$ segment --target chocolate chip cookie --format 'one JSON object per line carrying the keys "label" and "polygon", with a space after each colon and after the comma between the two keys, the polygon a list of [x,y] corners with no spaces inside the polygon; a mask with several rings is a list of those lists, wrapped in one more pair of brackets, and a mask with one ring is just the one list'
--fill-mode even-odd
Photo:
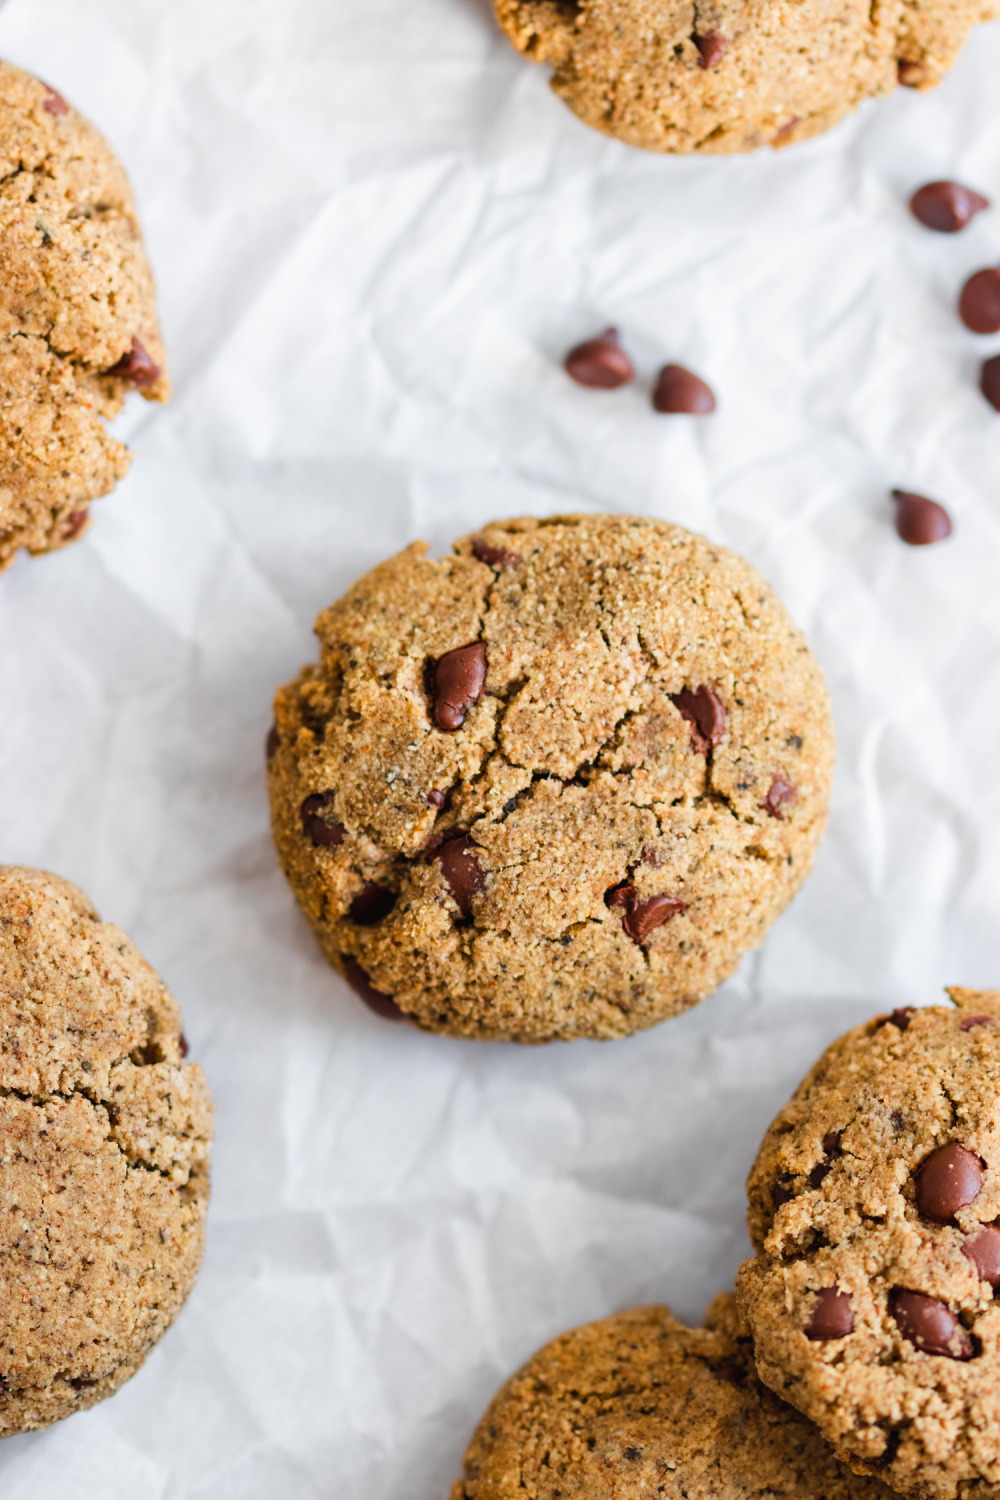
{"label": "chocolate chip cookie", "polygon": [[570,1331],[543,1348],[497,1393],[466,1452],[464,1479],[455,1483],[449,1500],[556,1500],[559,1496],[590,1500],[640,1500],[664,1495],[669,1500],[775,1500],[783,1495],[800,1500],[890,1500],[890,1492],[876,1480],[858,1478],[839,1462],[814,1427],[769,1392],[756,1378],[749,1341],[739,1336],[731,1295],[714,1301],[704,1327],[693,1331],[675,1320],[665,1306],[640,1307]]}
{"label": "chocolate chip cookie", "polygon": [[754,1337],[757,1368],[764,1382],[812,1419],[855,1470],[879,1476],[901,1493],[920,1497],[995,1496],[1000,1485],[1000,1309],[994,1299],[1000,1267],[1000,994],[953,988],[954,1007],[898,1010],[851,1031],[830,1047],[769,1129],[748,1179],[749,1224],[757,1255],[739,1270],[739,1303]]}
{"label": "chocolate chip cookie", "polygon": [[747,562],[678,527],[642,517],[580,516],[501,522],[456,542],[452,555],[435,562],[420,542],[373,570],[317,619],[321,657],[278,693],[268,746],[273,829],[282,865],[326,955],[369,1004],[435,1032],[526,1041],[625,1035],[683,1011],[712,991],[762,937],[805,878],[825,826],[834,752],[829,707],[818,666],[774,593]]}
{"label": "chocolate chip cookie", "polygon": [[865,99],[888,94],[898,83],[922,90],[938,83],[953,63],[972,26],[998,15],[998,0],[893,0],[873,7],[865,0],[803,0],[791,7],[772,0],[696,0],[696,4],[654,0],[492,0],[500,24],[520,52],[553,68],[552,88],[585,123],[627,143],[655,151],[719,153],[750,150],[767,143],[778,147],[824,132]]}
{"label": "chocolate chip cookie", "polygon": [[183,1061],[187,1049],[175,1000],[121,930],[102,922],[83,894],[68,882],[35,870],[0,866],[0,1327],[0,1436],[44,1427],[113,1394],[136,1370],[175,1317],[193,1285],[201,1260],[208,1182],[211,1101],[201,1068]]}
{"label": "chocolate chip cookie", "polygon": [[129,468],[128,450],[107,432],[103,421],[117,414],[128,391],[137,390],[148,400],[166,401],[170,389],[155,308],[153,281],[145,255],[133,200],[123,169],[101,136],[57,91],[7,63],[0,63],[0,424],[0,569],[22,548],[43,554],[82,535],[92,499],[108,493]]}

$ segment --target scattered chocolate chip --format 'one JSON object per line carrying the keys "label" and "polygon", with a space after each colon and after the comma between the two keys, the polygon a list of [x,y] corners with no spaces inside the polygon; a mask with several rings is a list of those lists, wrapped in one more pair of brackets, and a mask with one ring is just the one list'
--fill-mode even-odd
{"label": "scattered chocolate chip", "polygon": [[628,937],[638,944],[644,944],[652,932],[675,916],[687,910],[687,904],[664,894],[657,894],[645,899],[640,899],[636,888],[627,882],[609,890],[605,896],[605,904],[612,909],[619,908],[623,910],[622,927]]}
{"label": "scattered chocolate chip", "polygon": [[180,1033],[178,1045],[180,1057],[183,1059],[187,1057],[190,1051],[189,1044],[184,1034]]}
{"label": "scattered chocolate chip", "polygon": [[961,320],[970,331],[979,334],[990,334],[1000,331],[1000,268],[987,268],[974,273],[963,286],[959,301],[959,313]]}
{"label": "scattered chocolate chip", "polygon": [[268,731],[265,744],[266,759],[269,763],[274,757],[280,747],[280,736],[276,724],[272,724]]}
{"label": "scattered chocolate chip", "polygon": [[396,899],[395,893],[389,889],[372,882],[366,881],[351,903],[348,913],[351,920],[360,925],[367,926],[373,925],[381,920],[393,909]]}
{"label": "scattered chocolate chip", "polygon": [[624,1449],[624,1459],[631,1461],[636,1461],[640,1459],[642,1455],[642,1449],[635,1446],[630,1446]]}
{"label": "scattered chocolate chip", "polygon": [[952,523],[948,512],[936,502],[918,494],[897,490],[892,490],[892,496],[896,504],[895,527],[902,540],[913,546],[927,545],[943,540],[951,534]]}
{"label": "scattered chocolate chip", "polygon": [[776,1211],[782,1206],[795,1198],[796,1194],[789,1179],[785,1179],[772,1185],[771,1192],[772,1207]]}
{"label": "scattered chocolate chip", "polygon": [[89,511],[86,507],[69,513],[63,528],[63,540],[71,540],[78,536],[88,521]]}
{"label": "scattered chocolate chip", "polygon": [[43,108],[55,116],[63,116],[69,113],[70,106],[64,97],[50,86],[46,85],[47,94],[43,101]]}
{"label": "scattered chocolate chip", "polygon": [[957,1318],[942,1301],[918,1292],[897,1288],[890,1293],[889,1310],[903,1337],[923,1352],[966,1361],[972,1356],[973,1348],[971,1340]]}
{"label": "scattered chocolate chip", "polygon": [[875,1022],[876,1030],[887,1024],[893,1024],[901,1033],[906,1031],[915,1012],[915,1007],[907,1007],[895,1010],[891,1013],[877,1018]]}
{"label": "scattered chocolate chip", "polygon": [[993,1017],[988,1015],[978,1015],[967,1018],[961,1022],[959,1029],[962,1033],[980,1026],[993,1024]]}
{"label": "scattered chocolate chip", "polygon": [[438,809],[444,806],[445,800],[445,795],[435,789],[427,793],[427,799],[428,804]]}
{"label": "scattered chocolate chip", "polygon": [[981,368],[980,379],[980,389],[985,398],[996,410],[1000,411],[1000,355],[985,360]]}
{"label": "scattered chocolate chip", "polygon": [[746,1372],[738,1366],[732,1365],[722,1365],[711,1368],[711,1374],[718,1382],[740,1386],[745,1382]]}
{"label": "scattered chocolate chip", "polygon": [[473,540],[472,548],[474,556],[488,566],[498,568],[513,568],[520,567],[523,561],[519,554],[490,544],[482,536]]}
{"label": "scattered chocolate chip", "polygon": [[353,957],[342,955],[345,979],[353,991],[373,1012],[386,1019],[394,1021],[402,1021],[407,1019],[392,998],[375,989],[367,973]]}
{"label": "scattered chocolate chip", "polygon": [[706,415],[715,411],[716,399],[710,387],[696,375],[679,365],[669,364],[661,370],[653,392],[652,403],[657,412],[668,414],[683,414]]}
{"label": "scattered chocolate chip", "polygon": [[565,358],[564,367],[568,375],[576,382],[589,388],[600,389],[616,389],[630,382],[634,377],[634,368],[628,355],[620,345],[617,328],[611,327],[598,337],[588,340],[573,348]]}
{"label": "scattered chocolate chip", "polygon": [[720,741],[725,731],[726,723],[726,710],[721,700],[710,687],[703,685],[694,690],[686,688],[679,693],[670,695],[671,700],[685,719],[691,724],[693,729],[692,740],[693,747],[697,753],[707,754],[709,749]]}
{"label": "scattered chocolate chip", "polygon": [[944,180],[929,183],[918,189],[911,197],[909,207],[914,217],[927,228],[943,233],[954,233],[964,228],[975,214],[989,207],[989,200],[973,190],[955,182]]}
{"label": "scattered chocolate chip", "polygon": [[767,795],[761,806],[769,815],[779,820],[783,820],[783,807],[793,805],[797,800],[797,788],[792,784],[775,775],[773,779]]}
{"label": "scattered chocolate chip", "polygon": [[469,835],[461,834],[456,837],[452,837],[438,847],[433,856],[440,862],[442,873],[463,916],[469,918],[472,912],[472,897],[485,889],[485,878],[474,853],[476,846]]}
{"label": "scattered chocolate chip", "polygon": [[919,1171],[916,1184],[916,1199],[918,1208],[926,1217],[939,1224],[952,1224],[957,1211],[975,1201],[982,1188],[984,1172],[980,1158],[957,1141],[951,1141],[933,1152],[925,1161]]}
{"label": "scattered chocolate chip", "polygon": [[996,1287],[1000,1284],[1000,1228],[995,1223],[980,1228],[967,1237],[962,1246],[962,1251],[974,1266],[981,1279]]}
{"label": "scattered chocolate chip", "polygon": [[344,826],[338,823],[332,824],[325,820],[321,813],[329,806],[332,797],[332,793],[314,793],[306,797],[300,806],[300,817],[304,833],[316,847],[336,847],[342,844],[345,834]]}
{"label": "scattered chocolate chip", "polygon": [[458,730],[464,722],[469,710],[479,699],[485,682],[487,663],[485,643],[477,642],[444,654],[434,665],[431,682],[434,720],[440,729],[451,732]]}
{"label": "scattered chocolate chip", "polygon": [[854,1328],[854,1316],[850,1296],[835,1287],[826,1287],[817,1292],[810,1320],[804,1331],[807,1338],[814,1341],[825,1341],[843,1338],[852,1333]]}
{"label": "scattered chocolate chip", "polygon": [[105,373],[127,381],[139,388],[151,387],[158,381],[162,373],[160,367],[154,362],[138,339],[133,337],[130,350],[112,367]]}
{"label": "scattered chocolate chip", "polygon": [[699,64],[704,69],[713,69],[721,63],[726,53],[728,44],[726,38],[720,33],[716,31],[710,31],[702,35],[695,34],[694,43],[700,55]]}

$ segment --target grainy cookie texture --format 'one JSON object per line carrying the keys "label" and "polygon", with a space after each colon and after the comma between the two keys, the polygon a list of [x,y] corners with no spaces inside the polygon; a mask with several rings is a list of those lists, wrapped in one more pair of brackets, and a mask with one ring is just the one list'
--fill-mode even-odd
{"label": "grainy cookie texture", "polygon": [[629,144],[659,151],[720,153],[751,150],[767,142],[779,147],[826,130],[866,98],[886,95],[899,83],[922,90],[938,83],[953,62],[972,25],[998,15],[997,0],[776,0],[523,0],[492,0],[500,23],[514,44],[531,59],[553,65],[553,88],[585,123]]}
{"label": "grainy cookie texture", "polygon": [[763,1500],[889,1500],[890,1493],[879,1481],[859,1478],[838,1462],[815,1428],[769,1392],[755,1376],[750,1342],[738,1334],[732,1296],[721,1296],[711,1306],[705,1328],[691,1330],[675,1320],[665,1306],[641,1307],[571,1331],[544,1347],[497,1393],[466,1452],[464,1479],[455,1483],[449,1500],[567,1500],[570,1496],[583,1500]]}
{"label": "grainy cookie texture", "polygon": [[176,1002],[122,931],[102,922],[81,892],[65,881],[32,869],[0,868],[0,1436],[45,1426],[111,1395],[136,1370],[176,1315],[193,1285],[201,1260],[208,1182],[211,1101],[201,1069],[182,1060],[186,1052]]}
{"label": "grainy cookie texture", "polygon": [[391,1001],[427,1030],[526,1041],[624,1035],[683,1011],[714,989],[765,932],[805,878],[824,829],[831,777],[832,731],[822,676],[802,637],[762,577],[738,557],[669,523],[629,517],[573,516],[497,523],[456,543],[453,555],[434,562],[420,542],[370,572],[316,622],[322,657],[278,693],[269,747],[273,832],[286,874],[328,957],[369,1002]]}
{"label": "grainy cookie texture", "polygon": [[91,500],[109,492],[128,469],[128,450],[108,433],[102,420],[116,415],[128,391],[138,389],[148,400],[166,401],[170,389],[155,308],[153,281],[145,255],[132,196],[123,169],[99,133],[52,88],[7,63],[0,63],[0,568],[8,564],[21,547],[38,554],[55,549],[83,534]]}
{"label": "grainy cookie texture", "polygon": [[750,1230],[758,1255],[741,1267],[737,1294],[755,1341],[757,1366],[763,1381],[815,1421],[843,1458],[905,1494],[922,1497],[1000,1495],[1000,1312],[994,1298],[1000,1269],[1000,994],[953,989],[954,1006],[898,1011],[852,1030],[828,1049],[767,1133],[748,1181]]}

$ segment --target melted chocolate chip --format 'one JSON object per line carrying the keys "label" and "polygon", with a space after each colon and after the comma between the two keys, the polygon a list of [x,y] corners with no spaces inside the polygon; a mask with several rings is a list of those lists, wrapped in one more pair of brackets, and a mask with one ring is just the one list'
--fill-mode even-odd
{"label": "melted chocolate chip", "polygon": [[941,233],[954,233],[964,228],[975,214],[989,207],[989,200],[973,190],[953,181],[943,180],[929,183],[918,189],[911,197],[909,207],[915,218],[926,227]]}
{"label": "melted chocolate chip", "polygon": [[1000,1284],[1000,1227],[995,1223],[980,1228],[967,1237],[962,1246],[963,1254],[971,1261],[981,1280],[985,1281],[995,1288]]}
{"label": "melted chocolate chip", "polygon": [[485,643],[478,642],[449,652],[442,656],[434,666],[431,677],[431,688],[434,720],[438,727],[449,732],[457,731],[464,722],[469,710],[479,699],[485,682],[487,663]]}
{"label": "melted chocolate chip", "polygon": [[276,724],[272,724],[268,731],[265,744],[266,759],[269,763],[274,757],[280,747],[280,736]]}
{"label": "melted chocolate chip", "polygon": [[63,539],[71,540],[78,536],[84,528],[88,520],[89,512],[88,508],[82,508],[69,513],[63,528]]}
{"label": "melted chocolate chip", "polygon": [[612,327],[596,338],[588,340],[573,348],[565,358],[564,367],[567,373],[575,382],[592,389],[616,389],[630,382],[634,377],[634,368],[628,355],[618,342],[618,330]]}
{"label": "melted chocolate chip", "polygon": [[973,1350],[971,1339],[956,1317],[943,1302],[919,1292],[896,1288],[889,1295],[889,1310],[903,1337],[924,1353],[962,1360],[971,1358]]}
{"label": "melted chocolate chip", "polygon": [[980,374],[980,389],[985,398],[994,409],[1000,411],[1000,354],[984,361]]}
{"label": "melted chocolate chip", "polygon": [[776,775],[773,779],[767,795],[761,806],[770,816],[783,821],[783,807],[793,805],[797,800],[797,788],[791,783]]}
{"label": "melted chocolate chip", "polygon": [[496,568],[513,568],[520,567],[523,561],[519,554],[490,544],[482,537],[477,537],[472,544],[472,549],[474,556],[488,566]]}
{"label": "melted chocolate chip", "polygon": [[443,793],[433,790],[427,793],[427,799],[428,804],[438,809],[443,808],[446,799]]}
{"label": "melted chocolate chip", "polygon": [[888,1024],[894,1025],[900,1032],[905,1032],[908,1028],[915,1011],[915,1007],[905,1007],[894,1011],[887,1015],[879,1017],[875,1022],[875,1028],[879,1029]]}
{"label": "melted chocolate chip", "polygon": [[158,381],[162,373],[160,368],[152,359],[138,339],[133,337],[130,350],[112,367],[105,373],[127,381],[139,388],[151,387]]}
{"label": "melted chocolate chip", "polygon": [[962,1032],[968,1031],[980,1026],[993,1024],[994,1017],[988,1015],[979,1015],[965,1018],[958,1028]]}
{"label": "melted chocolate chip", "polygon": [[187,1057],[190,1051],[189,1044],[184,1034],[180,1033],[178,1045],[180,1057],[183,1059]]}
{"label": "melted chocolate chip", "polygon": [[988,268],[974,273],[964,284],[959,301],[959,316],[966,327],[977,334],[990,334],[1000,331],[1000,269]]}
{"label": "melted chocolate chip", "polygon": [[442,843],[433,854],[441,866],[442,873],[463,916],[468,919],[472,913],[472,898],[485,888],[485,879],[475,855],[476,846],[469,835],[461,834]]}
{"label": "melted chocolate chip", "polygon": [[610,909],[622,908],[622,926],[627,936],[640,945],[645,943],[653,931],[667,922],[673,917],[687,910],[687,904],[665,894],[657,894],[641,900],[635,887],[626,883],[610,889],[605,896],[605,903]]}
{"label": "melted chocolate chip", "polygon": [[705,69],[713,69],[721,63],[726,53],[728,44],[726,38],[720,33],[714,30],[701,35],[695,33],[694,42],[700,56],[698,65]]}
{"label": "melted chocolate chip", "polygon": [[343,824],[327,822],[321,813],[328,807],[332,799],[332,793],[314,793],[306,797],[300,806],[300,815],[303,832],[316,847],[336,847],[342,844],[345,834]]}
{"label": "melted chocolate chip", "polygon": [[391,1021],[402,1021],[407,1019],[392,998],[375,989],[367,973],[353,957],[342,955],[345,979],[356,995],[376,1014]]}
{"label": "melted chocolate chip", "polygon": [[957,1141],[952,1141],[934,1151],[925,1161],[919,1171],[916,1184],[916,1201],[921,1214],[939,1224],[953,1224],[957,1211],[975,1201],[981,1191],[984,1173],[980,1158]]}
{"label": "melted chocolate chip", "polygon": [[43,101],[43,108],[55,116],[59,117],[68,114],[70,107],[64,97],[50,86],[46,85],[47,94]]}
{"label": "melted chocolate chip", "polygon": [[851,1334],[854,1328],[854,1316],[850,1296],[835,1287],[826,1287],[817,1292],[810,1320],[804,1331],[807,1338],[814,1341],[825,1341],[843,1338]]}
{"label": "melted chocolate chip", "polygon": [[892,495],[896,504],[895,527],[902,540],[913,546],[928,545],[945,539],[951,534],[952,524],[949,514],[939,503],[915,493],[893,490]]}
{"label": "melted chocolate chip", "polygon": [[652,401],[655,411],[666,414],[681,414],[706,415],[715,411],[716,399],[710,387],[694,373],[679,365],[669,364],[661,370],[654,389]]}
{"label": "melted chocolate chip", "polygon": [[348,913],[351,920],[360,925],[367,926],[374,925],[387,915],[393,909],[397,895],[392,891],[373,882],[366,881],[351,903]]}
{"label": "melted chocolate chip", "polygon": [[692,745],[696,752],[705,755],[709,749],[720,741],[725,731],[726,723],[726,710],[721,700],[710,687],[703,685],[694,690],[686,688],[679,693],[670,695],[672,701],[682,715],[693,726]]}

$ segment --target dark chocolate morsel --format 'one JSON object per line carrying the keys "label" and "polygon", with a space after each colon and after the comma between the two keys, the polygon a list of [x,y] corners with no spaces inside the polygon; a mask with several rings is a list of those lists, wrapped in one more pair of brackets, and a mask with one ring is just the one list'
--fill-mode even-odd
{"label": "dark chocolate morsel", "polygon": [[461,834],[447,840],[438,847],[434,854],[441,867],[442,873],[463,916],[468,919],[472,913],[472,898],[485,888],[485,879],[475,855],[476,846],[469,835]]}
{"label": "dark chocolate morsel", "polygon": [[825,1341],[843,1338],[852,1333],[854,1328],[854,1316],[850,1296],[835,1287],[826,1287],[817,1292],[810,1320],[804,1331],[807,1338],[814,1341]]}
{"label": "dark chocolate morsel", "polygon": [[670,695],[672,701],[682,715],[693,726],[692,740],[694,749],[701,754],[707,754],[709,747],[718,743],[724,734],[726,725],[726,710],[721,700],[710,687],[703,685],[694,690],[686,688],[679,693]]}
{"label": "dark chocolate morsel", "polygon": [[735,1365],[722,1365],[711,1368],[711,1375],[719,1382],[739,1386],[743,1384],[746,1377],[746,1371]]}
{"label": "dark chocolate morsel", "polygon": [[973,1352],[972,1341],[956,1317],[943,1302],[925,1294],[897,1287],[889,1295],[889,1310],[903,1337],[924,1353],[962,1360],[971,1359]]}
{"label": "dark chocolate morsel", "polygon": [[887,1024],[893,1024],[901,1033],[906,1031],[915,1012],[915,1007],[907,1007],[895,1010],[891,1013],[876,1019],[876,1030]]}
{"label": "dark chocolate morsel", "polygon": [[630,382],[634,377],[634,368],[631,360],[619,343],[617,329],[612,327],[599,336],[574,347],[565,358],[564,367],[568,375],[577,383],[592,389],[616,389]]}
{"label": "dark chocolate morsel", "polygon": [[660,372],[653,392],[652,403],[656,411],[666,414],[681,414],[706,415],[715,411],[716,399],[710,387],[694,373],[679,365],[669,363]]}
{"label": "dark chocolate morsel", "polygon": [[921,1214],[939,1224],[952,1224],[958,1210],[974,1202],[982,1189],[984,1173],[980,1158],[957,1141],[951,1141],[937,1149],[924,1161],[916,1181],[916,1201]]}
{"label": "dark chocolate morsel", "polygon": [[984,397],[994,409],[1000,411],[1000,354],[984,361],[980,375],[980,389]]}
{"label": "dark chocolate morsel", "polygon": [[265,744],[266,758],[269,763],[272,760],[280,747],[280,736],[276,724],[272,723],[268,731]]}
{"label": "dark chocolate morsel", "polygon": [[784,816],[782,808],[793,805],[797,800],[798,793],[795,785],[775,775],[765,799],[761,806],[769,815],[782,821]]}
{"label": "dark chocolate morsel", "polygon": [[796,1194],[789,1180],[783,1180],[772,1185],[771,1194],[772,1207],[776,1211],[782,1206],[795,1198]]}
{"label": "dark chocolate morsel", "polygon": [[993,1024],[994,1018],[989,1015],[978,1015],[964,1019],[961,1023],[959,1029],[962,1032],[971,1030],[980,1026]]}
{"label": "dark chocolate morsel", "polygon": [[622,908],[622,927],[628,937],[638,944],[643,945],[654,930],[663,925],[673,917],[687,910],[687,904],[662,893],[641,900],[635,886],[625,883],[609,890],[605,896],[605,903],[610,909]]}
{"label": "dark chocolate morsel", "polygon": [[823,1139],[824,1158],[811,1171],[809,1175],[810,1185],[815,1188],[819,1187],[829,1172],[835,1155],[839,1153],[841,1134],[840,1130],[826,1133]]}
{"label": "dark chocolate morsel", "polygon": [[445,796],[440,791],[432,790],[426,794],[428,804],[438,809],[444,806],[445,800]]}
{"label": "dark chocolate morsel", "polygon": [[336,847],[342,844],[345,834],[343,824],[327,822],[322,815],[332,799],[332,793],[314,793],[306,797],[300,806],[300,817],[304,833],[316,847]]}
{"label": "dark chocolate morsel", "polygon": [[138,339],[133,337],[130,350],[112,367],[105,373],[127,381],[139,388],[151,387],[158,381],[162,373],[160,368],[152,359]]}
{"label": "dark chocolate morsel", "polygon": [[823,1139],[823,1146],[824,1150],[829,1156],[839,1151],[842,1133],[841,1131],[833,1131],[826,1134]]}
{"label": "dark chocolate morsel", "polygon": [[376,989],[367,974],[354,957],[342,956],[345,979],[356,995],[376,1014],[391,1021],[402,1021],[407,1018],[392,999]]}
{"label": "dark chocolate morsel", "polygon": [[523,561],[518,553],[490,544],[482,537],[477,537],[472,544],[472,549],[474,556],[488,566],[498,568],[513,568],[520,567]]}
{"label": "dark chocolate morsel", "polygon": [[348,913],[351,920],[360,925],[368,926],[377,923],[393,909],[396,899],[395,892],[373,882],[366,881],[351,903]]}
{"label": "dark chocolate morsel", "polygon": [[900,59],[897,63],[897,78],[900,85],[908,88],[919,89],[927,80],[927,70],[922,63],[914,60]]}
{"label": "dark chocolate morsel", "polygon": [[979,334],[993,334],[1000,330],[1000,268],[987,268],[974,273],[964,284],[959,301],[959,313],[961,320],[970,331]]}
{"label": "dark chocolate morsel", "polygon": [[813,1167],[809,1174],[808,1180],[811,1187],[818,1188],[825,1179],[829,1172],[831,1164],[828,1160],[824,1160]]}
{"label": "dark chocolate morsel", "polygon": [[47,94],[43,101],[43,108],[55,116],[65,116],[69,111],[70,106],[63,96],[50,86],[46,85]]}
{"label": "dark chocolate morsel", "polygon": [[896,504],[895,527],[902,540],[913,546],[927,545],[943,540],[951,534],[952,524],[949,514],[940,504],[926,497],[910,492],[893,490],[892,495]]}
{"label": "dark chocolate morsel", "polygon": [[178,1043],[179,1053],[182,1059],[186,1058],[189,1054],[190,1048],[185,1035],[181,1032]]}
{"label": "dark chocolate morsel", "polygon": [[713,30],[702,35],[694,34],[694,43],[700,55],[699,66],[705,69],[713,69],[721,63],[726,53],[728,44],[726,38],[720,33]]}
{"label": "dark chocolate morsel", "polygon": [[1000,1285],[1000,1225],[990,1224],[981,1227],[966,1238],[962,1246],[962,1251],[974,1266],[981,1280],[988,1282],[993,1287]]}
{"label": "dark chocolate morsel", "polygon": [[63,540],[71,540],[80,534],[87,522],[89,514],[88,507],[72,511],[68,516],[63,528]]}
{"label": "dark chocolate morsel", "polygon": [[485,643],[477,642],[446,653],[435,664],[432,675],[433,718],[438,727],[449,732],[458,730],[464,722],[469,710],[479,699],[485,682],[487,662]]}
{"label": "dark chocolate morsel", "polygon": [[925,184],[912,195],[909,205],[913,215],[924,226],[941,233],[954,233],[964,228],[975,214],[989,207],[989,200],[973,190],[953,181],[943,180]]}

